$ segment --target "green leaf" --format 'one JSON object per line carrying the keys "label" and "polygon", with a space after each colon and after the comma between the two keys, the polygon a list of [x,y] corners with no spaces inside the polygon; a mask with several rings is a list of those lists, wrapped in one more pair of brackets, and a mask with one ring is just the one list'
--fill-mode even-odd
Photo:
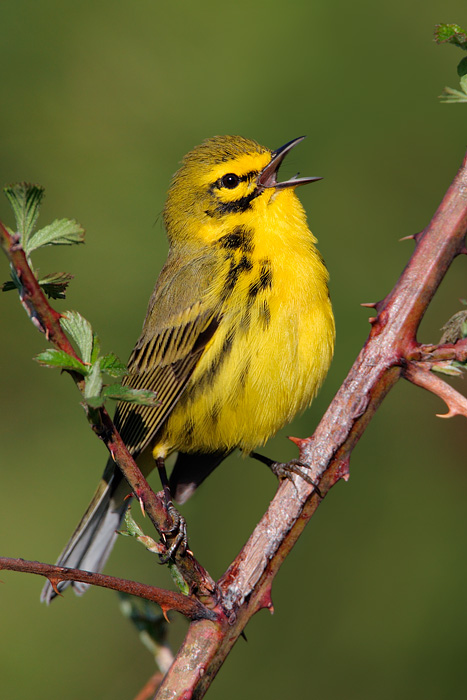
{"label": "green leaf", "polygon": [[464,50],[467,50],[467,34],[458,24],[440,24],[435,26],[434,41],[439,44],[444,43],[450,43]]}
{"label": "green leaf", "polygon": [[85,376],[88,372],[88,368],[77,359],[69,355],[64,351],[56,349],[47,349],[37,355],[34,359],[42,365],[52,368],[56,368],[68,370],[74,370]]}
{"label": "green leaf", "polygon": [[467,94],[458,90],[448,87],[444,87],[443,91],[439,97],[439,100],[444,103],[462,103],[467,102]]}
{"label": "green leaf", "polygon": [[447,361],[449,362],[442,362],[436,363],[431,366],[431,370],[444,375],[459,377],[462,374],[463,366],[456,362]]}
{"label": "green leaf", "polygon": [[75,311],[67,311],[59,321],[64,331],[69,334],[79,349],[83,362],[87,363],[91,363],[91,358],[93,346],[93,333],[91,325],[82,315]]}
{"label": "green leaf", "polygon": [[110,398],[114,400],[123,401],[153,407],[160,405],[161,401],[158,401],[156,393],[148,390],[139,389],[135,389],[115,383],[111,385],[105,386],[102,393],[105,398]]}
{"label": "green leaf", "polygon": [[92,408],[99,408],[104,405],[105,401],[105,399],[101,396],[90,396],[85,399],[85,403]]}
{"label": "green leaf", "polygon": [[465,56],[459,63],[457,67],[457,72],[460,78],[461,78],[467,74],[467,56]]}
{"label": "green leaf", "polygon": [[[91,363],[93,364],[98,360],[100,353],[100,342],[99,338],[97,334],[93,334],[93,340],[91,356]],[[101,360],[101,370],[102,368],[102,358]]]}
{"label": "green leaf", "polygon": [[1,287],[2,291],[4,292],[13,290],[17,288],[15,284],[12,280],[10,280],[8,281],[3,283]]}
{"label": "green leaf", "polygon": [[49,245],[67,245],[76,244],[84,242],[85,230],[76,221],[67,219],[56,220],[51,224],[35,232],[23,246],[28,255],[33,251],[41,247]]}
{"label": "green leaf", "polygon": [[17,228],[17,232],[21,235],[23,248],[26,248],[29,238],[34,230],[35,225],[39,214],[40,205],[44,195],[44,188],[38,185],[22,182],[5,187],[4,192],[9,201],[15,216]]}
{"label": "green leaf", "polygon": [[10,280],[2,284],[2,291],[10,291],[15,289],[21,292],[22,286],[21,282],[19,279],[16,271],[13,265],[10,264]]}
{"label": "green leaf", "polygon": [[[102,375],[99,361],[96,361],[91,367],[86,378],[84,390],[84,397],[88,403],[96,408],[96,404],[90,402],[101,397],[102,385]],[[101,403],[97,405],[102,405],[103,401],[101,398]]]}
{"label": "green leaf", "polygon": [[120,531],[120,535],[121,534],[125,536],[136,537],[144,536],[144,532],[136,522],[132,516],[131,512],[131,508],[128,508],[125,513],[124,521],[127,529],[126,531]]}
{"label": "green leaf", "polygon": [[113,353],[109,353],[102,357],[101,358],[101,368],[103,372],[112,377],[116,378],[125,375],[127,371],[126,365],[122,363],[118,357]]}
{"label": "green leaf", "polygon": [[64,299],[66,290],[70,282],[74,277],[74,275],[63,272],[56,273],[50,273],[39,280],[39,284],[47,296],[54,299]]}

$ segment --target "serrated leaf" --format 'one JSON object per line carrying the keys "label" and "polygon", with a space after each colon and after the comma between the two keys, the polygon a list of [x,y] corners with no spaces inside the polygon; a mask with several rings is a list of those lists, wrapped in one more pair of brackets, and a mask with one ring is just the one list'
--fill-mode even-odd
{"label": "serrated leaf", "polygon": [[28,255],[33,251],[41,247],[49,245],[67,245],[78,244],[84,242],[85,231],[81,225],[73,220],[65,219],[56,220],[51,224],[35,232],[23,246]]}
{"label": "serrated leaf", "polygon": [[93,344],[93,333],[91,325],[82,315],[75,311],[66,311],[60,320],[60,324],[65,332],[68,333],[79,349],[83,362],[90,363],[91,359]]}
{"label": "serrated leaf", "polygon": [[85,376],[89,369],[77,359],[69,355],[64,351],[56,349],[47,349],[37,355],[34,359],[42,365],[52,368],[56,368],[70,370],[74,370]]}
{"label": "serrated leaf", "polygon": [[54,299],[65,299],[65,292],[70,282],[74,277],[74,275],[63,272],[56,273],[50,273],[39,280],[39,284],[47,296]]}
{"label": "serrated leaf", "polygon": [[435,26],[434,41],[439,44],[444,43],[450,43],[457,46],[462,49],[467,50],[467,34],[458,24],[440,24]]}
{"label": "serrated leaf", "polygon": [[86,378],[84,390],[84,397],[89,404],[95,406],[95,404],[88,401],[89,398],[93,400],[101,396],[102,386],[103,385],[100,364],[97,360],[91,367]]}
{"label": "serrated leaf", "polygon": [[7,186],[4,189],[5,194],[9,201],[15,216],[17,228],[17,232],[21,235],[23,248],[26,248],[29,238],[34,230],[35,224],[39,215],[40,205],[44,195],[44,188],[38,185],[23,182]]}
{"label": "serrated leaf", "polygon": [[115,378],[125,375],[127,372],[127,368],[114,353],[109,353],[102,357],[101,358],[101,370],[108,375]]}
{"label": "serrated leaf", "polygon": [[157,398],[156,393],[148,390],[139,389],[135,389],[119,384],[113,384],[104,387],[102,394],[107,398],[120,401],[124,401],[141,405],[154,407],[160,405],[160,402]]}

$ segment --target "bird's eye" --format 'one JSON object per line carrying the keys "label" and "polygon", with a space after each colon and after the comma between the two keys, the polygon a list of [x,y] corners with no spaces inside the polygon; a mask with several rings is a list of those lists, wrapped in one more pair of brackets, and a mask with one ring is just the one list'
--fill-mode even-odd
{"label": "bird's eye", "polygon": [[234,189],[239,184],[240,180],[240,179],[236,174],[232,173],[228,173],[221,178],[221,186],[226,188],[229,189]]}

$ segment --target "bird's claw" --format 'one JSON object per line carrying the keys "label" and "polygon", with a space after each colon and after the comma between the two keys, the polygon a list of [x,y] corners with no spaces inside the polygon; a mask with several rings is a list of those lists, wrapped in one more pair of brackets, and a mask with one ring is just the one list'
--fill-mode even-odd
{"label": "bird's claw", "polygon": [[281,480],[288,479],[293,482],[292,475],[296,475],[303,479],[307,483],[313,487],[320,498],[324,498],[323,497],[316,482],[310,477],[306,470],[309,469],[309,465],[294,459],[287,463],[273,462],[270,466],[271,471]]}
{"label": "bird's claw", "polygon": [[166,548],[166,552],[159,556],[159,564],[166,564],[172,557],[179,548],[182,555],[187,549],[188,545],[186,521],[180,514],[172,503],[170,501],[167,505],[167,510],[172,520],[172,527],[167,531],[162,534],[165,541]]}
{"label": "bird's claw", "polygon": [[307,483],[313,487],[320,498],[324,498],[323,497],[316,482],[310,477],[306,470],[309,469],[309,465],[294,459],[287,463],[283,463],[277,462],[265,456],[255,452],[252,452],[250,456],[262,462],[267,465],[279,480],[289,479],[293,483],[292,475],[298,475]]}

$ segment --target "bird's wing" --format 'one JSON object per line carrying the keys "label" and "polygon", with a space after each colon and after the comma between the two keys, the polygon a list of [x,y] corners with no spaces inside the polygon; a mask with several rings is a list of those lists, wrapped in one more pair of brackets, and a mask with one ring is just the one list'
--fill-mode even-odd
{"label": "bird's wing", "polygon": [[[151,441],[172,410],[191,376],[207,344],[218,327],[220,318],[219,313],[203,301],[203,286],[208,281],[206,264],[192,263],[177,269],[167,264],[161,274],[151,299],[142,334],[132,353],[128,365],[129,374],[124,378],[123,384],[131,388],[155,391],[161,404],[154,408],[121,401],[117,406],[114,422],[130,452],[134,455],[140,454]],[[190,303],[194,298],[199,300]]]}

